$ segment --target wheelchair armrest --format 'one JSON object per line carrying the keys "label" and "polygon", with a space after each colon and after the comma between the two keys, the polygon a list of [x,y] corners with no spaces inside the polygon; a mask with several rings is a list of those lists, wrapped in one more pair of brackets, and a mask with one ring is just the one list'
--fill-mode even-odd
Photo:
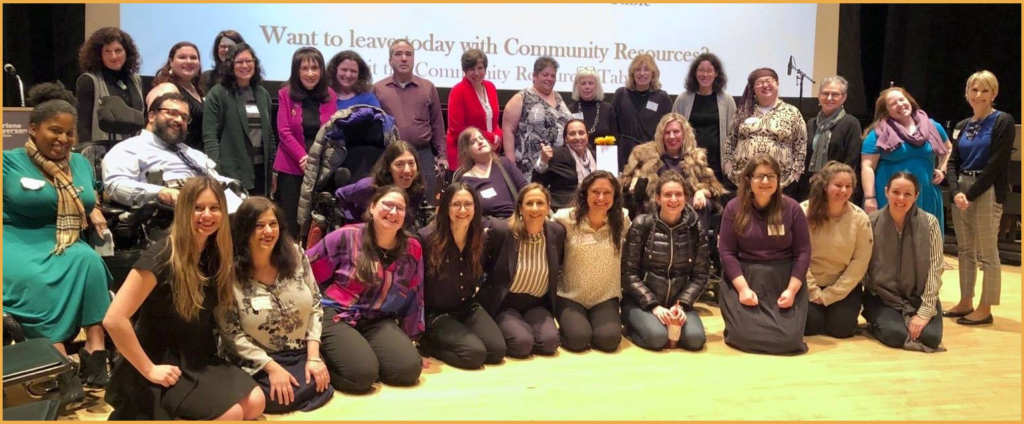
{"label": "wheelchair armrest", "polygon": [[115,217],[119,216],[128,210],[118,205],[112,204],[103,204],[99,206],[101,211],[105,217]]}
{"label": "wheelchair armrest", "polygon": [[3,341],[4,345],[10,344],[11,342],[16,343],[24,342],[25,338],[22,329],[19,323],[15,320],[13,316],[6,312],[3,312]]}

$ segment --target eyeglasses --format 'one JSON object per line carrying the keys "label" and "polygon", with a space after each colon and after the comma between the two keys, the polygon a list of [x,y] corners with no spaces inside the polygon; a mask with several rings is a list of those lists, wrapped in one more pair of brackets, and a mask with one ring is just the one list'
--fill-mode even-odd
{"label": "eyeglasses", "polygon": [[253,65],[255,60],[251,59],[246,59],[244,60],[239,60],[233,61],[234,65]]}
{"label": "eyeglasses", "polygon": [[833,99],[831,98],[840,99],[843,95],[843,93],[837,92],[819,92],[819,97],[825,99]]}
{"label": "eyeglasses", "polygon": [[707,75],[712,75],[716,73],[715,69],[699,69],[695,72],[698,74]]}
{"label": "eyeglasses", "polygon": [[755,87],[761,87],[768,86],[774,83],[775,79],[770,77],[767,77],[759,79],[754,83]]}
{"label": "eyeglasses", "polygon": [[464,209],[468,211],[473,210],[475,206],[473,202],[456,202],[450,204],[450,209],[454,211],[458,211],[459,210]]}
{"label": "eyeglasses", "polygon": [[155,110],[161,111],[169,117],[173,119],[180,119],[187,124],[191,122],[191,117],[186,113],[182,113],[177,110],[173,109],[165,108],[158,108]]}
{"label": "eyeglasses", "polygon": [[407,207],[388,201],[379,202],[383,208],[387,210],[393,211],[397,213],[405,213]]}
{"label": "eyeglasses", "polygon": [[754,182],[758,181],[765,182],[763,181],[771,182],[775,182],[778,178],[778,174],[767,174],[757,173],[759,174],[754,174],[752,178]]}

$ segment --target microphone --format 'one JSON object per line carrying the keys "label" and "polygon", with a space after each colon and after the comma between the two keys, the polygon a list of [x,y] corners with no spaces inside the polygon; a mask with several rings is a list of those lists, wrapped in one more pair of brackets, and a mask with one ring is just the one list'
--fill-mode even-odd
{"label": "microphone", "polygon": [[792,72],[795,67],[794,58],[792,55],[789,58],[789,60],[787,70],[787,75],[792,75]]}
{"label": "microphone", "polygon": [[25,100],[24,89],[22,81],[15,68],[12,64],[8,63],[4,65],[4,72],[12,76],[17,80],[18,84],[19,92],[18,90],[19,96],[20,106],[25,107]]}

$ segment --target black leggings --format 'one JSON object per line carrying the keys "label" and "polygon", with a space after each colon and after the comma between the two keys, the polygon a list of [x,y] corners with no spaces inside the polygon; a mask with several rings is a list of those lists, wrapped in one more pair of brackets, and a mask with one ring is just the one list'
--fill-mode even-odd
{"label": "black leggings", "polygon": [[863,287],[859,283],[845,298],[827,306],[809,301],[807,313],[807,320],[804,334],[808,336],[822,334],[837,338],[848,338],[854,336],[861,307]]}
{"label": "black leggings", "polygon": [[295,175],[279,172],[277,178],[277,190],[274,197],[276,201],[284,211],[286,222],[287,233],[292,236],[293,240],[298,240],[299,228],[297,222],[297,210],[299,202],[301,186],[303,179],[303,175]]}
{"label": "black leggings", "polygon": [[506,346],[504,338],[497,324],[482,307],[474,302],[458,310],[446,313],[432,314],[428,321],[421,345],[434,357],[452,366],[465,369],[477,369],[486,364],[500,364],[506,354]]}
{"label": "black leggings", "polygon": [[410,386],[417,383],[422,370],[422,360],[413,343],[393,319],[383,319],[359,324],[356,329],[343,321],[335,322],[333,319],[337,311],[325,307],[321,340],[321,352],[330,373],[332,386],[337,390],[350,393],[367,393],[378,379],[385,384],[397,386]]}
{"label": "black leggings", "polygon": [[559,326],[559,334],[562,347],[571,351],[580,352],[592,347],[603,352],[613,352],[617,350],[621,340],[622,327],[619,309],[619,298],[613,298],[598,304],[588,310],[582,304],[558,296],[556,304],[556,314]]}

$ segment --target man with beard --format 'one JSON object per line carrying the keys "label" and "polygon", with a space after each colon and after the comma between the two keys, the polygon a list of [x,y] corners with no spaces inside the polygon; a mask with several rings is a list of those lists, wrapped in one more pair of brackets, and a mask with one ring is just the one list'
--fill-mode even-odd
{"label": "man with beard", "polygon": [[[188,104],[180,93],[167,93],[158,97],[151,103],[147,118],[147,126],[139,135],[119,142],[105,156],[102,163],[103,181],[107,198],[125,206],[137,206],[155,199],[169,205],[175,204],[178,196],[178,189],[190,176],[209,175],[226,184],[235,181],[217,173],[214,162],[201,151],[191,148],[183,143],[190,118]],[[235,202],[229,199],[229,207],[240,202],[230,191],[225,191],[229,198],[234,197]]]}

